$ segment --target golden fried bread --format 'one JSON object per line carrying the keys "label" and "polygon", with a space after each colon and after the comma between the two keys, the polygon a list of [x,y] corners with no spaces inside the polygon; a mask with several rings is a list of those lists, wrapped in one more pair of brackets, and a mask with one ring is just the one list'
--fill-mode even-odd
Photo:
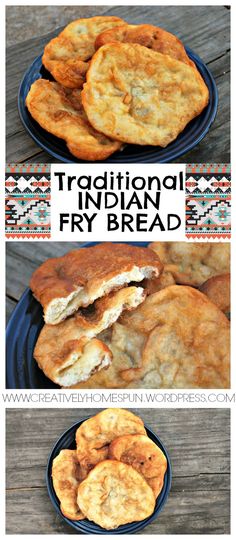
{"label": "golden fried bread", "polygon": [[57,325],[44,325],[37,342],[34,352],[34,356],[39,366],[50,379],[61,386],[69,386],[88,379],[91,374],[109,365],[111,361],[112,354],[109,348],[98,339],[93,339],[97,335],[115,322],[124,309],[132,309],[136,307],[144,300],[145,296],[143,289],[140,287],[128,287],[111,293],[107,296],[97,300],[91,311],[90,310],[85,314],[79,311],[74,315]]}
{"label": "golden fried bread", "polygon": [[114,459],[130,465],[140,473],[145,479],[152,489],[156,498],[157,498],[162,489],[164,481],[164,477],[167,467],[167,461],[165,456],[159,447],[148,437],[144,435],[136,434],[138,435],[123,435],[113,440],[109,447],[109,459]]}
{"label": "golden fried bread", "polygon": [[88,68],[88,61],[92,56],[94,52],[94,45],[97,35],[105,30],[125,23],[121,18],[114,17],[99,16],[85,19],[78,19],[67,25],[61,33],[55,38],[54,38],[46,45],[42,59],[43,64],[58,82],[65,87],[72,88],[81,88],[85,80],[86,72]]}
{"label": "golden fried bread", "polygon": [[209,99],[209,92],[200,74],[195,68],[161,53],[151,50],[138,44],[117,42],[105,45],[96,52],[92,59],[87,73],[86,82],[81,93],[83,105],[89,120],[93,127],[108,136],[124,142],[142,145],[154,145],[165,147],[178,136],[178,135],[193,118],[199,115],[206,106]]}
{"label": "golden fried bread", "polygon": [[115,529],[119,526],[128,523],[145,519],[153,513],[155,506],[155,497],[151,488],[141,474],[135,470],[132,466],[113,460],[105,460],[100,463],[89,473],[87,477],[79,486],[77,500],[78,504],[88,519],[96,523],[106,529]]}
{"label": "golden fried bread", "polygon": [[67,90],[57,83],[38,78],[32,85],[26,99],[26,105],[31,115],[39,124],[44,129],[55,136],[60,138],[65,141],[70,152],[77,158],[92,161],[105,159],[120,148],[121,144],[116,141],[110,139],[98,132],[90,125],[81,102],[81,94],[80,90],[71,91]]}
{"label": "golden fried bread", "polygon": [[[126,334],[128,338],[127,328],[131,329],[141,336],[144,344],[141,354],[141,363],[139,368],[131,368],[122,372],[122,377],[127,381],[142,384],[142,379],[147,377],[154,378],[156,388],[229,388],[230,382],[230,327],[229,322],[225,316],[204,294],[188,286],[177,286],[173,285],[147,297],[144,303],[131,314],[123,314],[118,323],[126,327]],[[119,346],[123,346],[121,340]]]}
{"label": "golden fried bread", "polygon": [[30,287],[35,297],[43,305],[45,322],[49,324],[56,324],[72,314],[81,306],[87,306],[92,303],[98,298],[108,294],[113,290],[120,288],[133,281],[139,282],[146,278],[159,275],[162,270],[162,266],[156,254],[151,250],[126,244],[112,243],[107,242],[90,247],[72,251],[61,257],[49,259],[42,264],[31,276]]}
{"label": "golden fried bread", "polygon": [[128,384],[122,377],[122,371],[133,367],[133,363],[130,361],[130,357],[118,348],[113,344],[109,344],[108,347],[112,354],[112,359],[110,364],[107,369],[103,369],[99,371],[90,376],[86,381],[78,383],[74,385],[70,386],[70,388],[82,389],[113,388],[124,388],[128,386]]}
{"label": "golden fried bread", "polygon": [[112,326],[109,335],[105,340],[101,334],[101,340],[106,343],[113,356],[111,364],[107,370],[103,370],[91,377],[84,383],[77,385],[77,388],[200,388],[229,387],[229,366],[230,328],[228,320],[209,300],[196,290],[189,287],[177,286],[168,286],[167,288],[148,297],[143,304],[130,314],[124,315]]}
{"label": "golden fried bread", "polygon": [[102,342],[95,338],[90,339],[82,336],[79,340],[74,339],[67,341],[63,344],[61,349],[57,348],[53,352],[46,340],[47,336],[44,334],[37,343],[34,352],[34,357],[39,367],[50,380],[61,386],[67,387],[76,383],[82,380],[86,380],[91,374],[109,366],[112,359],[112,354],[109,348]]}
{"label": "golden fried bread", "polygon": [[104,337],[104,332],[98,335],[99,340],[106,344],[112,355],[112,360],[107,369],[103,369],[90,376],[88,380],[84,381],[72,386],[72,388],[82,389],[89,388],[122,388],[129,387],[129,383],[122,376],[128,369],[140,366],[142,358],[142,349],[146,338],[131,329],[116,322],[112,325],[108,336]]}
{"label": "golden fried bread", "polygon": [[174,35],[161,28],[149,24],[133,25],[125,24],[127,25],[117,26],[111,29],[106,30],[97,36],[95,43],[95,48],[96,50],[105,44],[117,42],[128,43],[136,43],[163,54],[167,54],[171,57],[194,67],[196,67],[188,56],[183,45],[179,39]]}
{"label": "golden fried bread", "polygon": [[61,511],[68,519],[75,520],[83,519],[84,517],[77,503],[77,493],[78,487],[81,481],[80,474],[80,467],[78,462],[76,450],[63,449],[56,458],[54,458],[52,466],[52,474],[53,486],[57,496],[60,501],[60,507]]}
{"label": "golden fried bread", "polygon": [[142,282],[142,286],[144,287],[145,291],[148,295],[159,291],[171,285],[175,285],[175,280],[171,272],[165,270],[165,266],[163,270],[163,271],[159,277],[154,278],[146,279]]}
{"label": "golden fried bread", "polygon": [[82,423],[76,432],[76,436],[77,456],[81,466],[83,469],[88,471],[101,461],[107,458],[109,445],[117,436],[128,434],[146,434],[143,422],[140,418],[129,411],[117,408],[113,409],[106,409]]}
{"label": "golden fried bread", "polygon": [[200,286],[199,290],[208,296],[208,297],[213,303],[217,305],[219,309],[225,313],[230,313],[230,273],[218,275],[210,278]]}
{"label": "golden fried bread", "polygon": [[165,267],[165,271],[171,272],[176,282],[182,284],[198,286],[211,277],[221,274],[226,273],[230,271],[230,243],[212,242],[155,242],[148,245],[158,256]]}

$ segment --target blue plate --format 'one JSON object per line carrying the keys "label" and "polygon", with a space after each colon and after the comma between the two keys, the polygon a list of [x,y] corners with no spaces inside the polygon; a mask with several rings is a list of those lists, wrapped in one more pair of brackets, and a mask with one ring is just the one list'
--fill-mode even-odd
{"label": "blue plate", "polygon": [[[42,370],[41,371],[33,357],[33,351],[39,334],[44,323],[43,316],[42,307],[33,296],[31,290],[27,288],[18,303],[12,314],[7,326],[6,335],[6,388],[17,389],[38,389],[60,388],[45,376]],[[144,247],[148,245],[148,242],[129,242],[130,244]],[[89,242],[79,246],[82,247],[89,247],[99,242]]]}
{"label": "blue plate", "polygon": [[86,519],[78,521],[73,521],[65,517],[60,510],[60,504],[54,490],[52,480],[52,464],[53,460],[59,453],[61,449],[76,449],[75,438],[75,433],[77,429],[87,418],[71,426],[58,440],[52,450],[48,461],[46,475],[46,481],[49,495],[55,509],[65,522],[74,528],[78,533],[91,534],[132,534],[142,529],[152,522],[160,513],[168,497],[171,486],[172,472],[170,458],[163,444],[157,435],[149,428],[145,425],[148,437],[160,448],[165,455],[167,460],[167,470],[165,475],[163,488],[157,499],[154,511],[151,516],[144,520],[121,526],[116,529],[107,531],[98,525]]}
{"label": "blue plate", "polygon": [[[194,61],[208,88],[210,97],[208,106],[203,111],[200,115],[191,121],[177,138],[165,148],[149,146],[127,145],[123,151],[118,151],[105,161],[111,163],[167,163],[175,160],[189,151],[199,143],[207,133],[216,116],[218,101],[218,94],[216,85],[212,76],[207,67],[197,55],[186,46],[186,51],[190,59]],[[83,162],[74,157],[69,151],[65,143],[60,139],[52,135],[40,127],[38,123],[33,120],[25,105],[25,100],[32,83],[39,78],[44,78],[52,80],[52,77],[42,64],[42,53],[34,61],[26,72],[20,85],[18,99],[18,108],[21,120],[25,128],[36,143],[44,150],[49,153],[52,157],[65,163],[79,163]]]}

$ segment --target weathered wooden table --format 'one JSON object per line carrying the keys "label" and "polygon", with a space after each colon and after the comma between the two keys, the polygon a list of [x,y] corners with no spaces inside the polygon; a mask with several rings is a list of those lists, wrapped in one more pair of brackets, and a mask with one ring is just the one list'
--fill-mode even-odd
{"label": "weathered wooden table", "polygon": [[[193,162],[202,163],[206,162],[223,163],[230,161],[230,35],[230,12],[227,6],[150,6],[103,6],[77,7],[74,17],[98,15],[112,15],[119,16],[131,23],[148,23],[158,25],[178,35],[183,41],[187,45],[197,53],[209,67],[217,84],[219,95],[219,107],[216,119],[208,134],[197,147],[180,158],[177,162]],[[7,133],[6,161],[11,163],[34,162],[48,163],[52,161],[50,155],[40,149],[29,136],[23,127],[18,115],[17,104],[17,95],[21,79],[24,73],[36,56],[42,52],[45,44],[50,40],[52,34],[42,35],[36,33],[37,29],[36,23],[32,21],[31,6],[24,6],[25,21],[29,14],[29,23],[34,28],[33,37],[10,46],[7,51],[7,93],[6,97],[7,111],[6,129]],[[14,24],[16,34],[19,35],[19,24],[17,18],[20,6],[16,6],[16,17],[9,16],[11,43]],[[66,8],[62,6],[61,11],[60,24],[66,24],[68,20]],[[7,11],[14,10],[13,5]],[[55,15],[55,30],[57,18]],[[45,6],[43,14],[45,19]],[[53,8],[50,8],[50,16]]]}
{"label": "weathered wooden table", "polygon": [[[230,534],[230,409],[134,409],[159,436],[169,452],[173,469],[173,478],[171,491],[166,504],[157,519],[144,529],[140,534]],[[6,503],[6,532],[10,534],[53,534],[73,533],[73,529],[66,525],[56,513],[50,501],[45,484],[45,471],[49,452],[60,434],[78,420],[97,413],[99,409],[8,409],[6,413],[6,477],[7,496]]]}

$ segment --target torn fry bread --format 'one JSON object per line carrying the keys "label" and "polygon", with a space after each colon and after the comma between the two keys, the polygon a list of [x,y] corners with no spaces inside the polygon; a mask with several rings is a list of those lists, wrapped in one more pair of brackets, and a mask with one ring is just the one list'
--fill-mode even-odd
{"label": "torn fry bread", "polygon": [[88,68],[88,63],[94,52],[94,46],[95,40],[98,34],[107,29],[122,24],[126,22],[117,17],[101,16],[76,20],[67,25],[58,36],[54,38],[46,45],[42,59],[43,64],[58,82],[65,87],[72,88],[81,88],[85,80],[86,72]]}
{"label": "torn fry bread", "polygon": [[30,283],[33,294],[43,307],[44,311],[44,319],[47,324],[56,325],[72,314],[81,306],[85,307],[93,303],[96,299],[108,294],[113,290],[124,287],[131,282],[140,282],[144,279],[159,275],[163,268],[158,258],[152,250],[126,244],[110,243],[102,243],[97,245],[72,251],[61,257],[46,260],[33,274]]}
{"label": "torn fry bread", "polygon": [[[76,384],[71,386],[70,388],[82,389],[113,388],[123,388],[128,387],[128,383],[122,378],[122,371],[133,367],[133,363],[130,361],[130,357],[118,348],[112,343],[106,345],[112,354],[112,359],[110,364],[107,369],[98,371],[92,375],[85,381]],[[104,343],[103,339],[101,338],[102,342]]]}
{"label": "torn fry bread", "polygon": [[26,99],[26,105],[31,115],[40,125],[44,129],[55,136],[65,141],[69,150],[76,158],[91,161],[105,159],[121,147],[121,144],[108,138],[95,130],[89,123],[81,102],[81,94],[80,90],[67,90],[57,83],[42,79],[38,79],[32,85]]}
{"label": "torn fry bread", "polygon": [[164,266],[163,271],[159,277],[149,278],[151,279],[146,279],[142,282],[142,286],[143,286],[147,295],[149,295],[159,291],[171,285],[175,285],[175,281],[173,276],[171,272],[165,270]]}
{"label": "torn fry bread", "polygon": [[60,508],[62,513],[69,519],[77,521],[78,520],[85,519],[77,503],[77,495],[78,487],[82,479],[80,477],[80,468],[77,456],[76,450],[63,449],[55,459],[54,457],[52,468],[52,477],[54,490],[60,502]]}
{"label": "torn fry bread", "polygon": [[138,306],[145,298],[145,294],[142,288],[138,287],[127,287],[111,294],[107,297],[100,299],[95,302],[94,311],[86,316],[80,312],[57,325],[45,325],[40,334],[34,352],[34,356],[39,366],[50,379],[61,386],[69,386],[85,380],[96,371],[109,366],[112,356],[110,349],[98,339],[94,339],[98,334],[115,322],[124,309],[132,309]]}

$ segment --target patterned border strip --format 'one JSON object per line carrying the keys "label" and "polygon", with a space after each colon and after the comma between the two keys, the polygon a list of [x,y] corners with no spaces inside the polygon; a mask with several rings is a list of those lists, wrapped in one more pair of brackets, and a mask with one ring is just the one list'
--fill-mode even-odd
{"label": "patterned border strip", "polygon": [[186,201],[185,213],[186,217],[186,225],[185,230],[187,238],[214,239],[220,238],[225,239],[231,238],[231,169],[230,164],[217,164],[208,163],[204,164],[186,164],[186,183],[185,187]]}
{"label": "patterned border strip", "polygon": [[50,221],[51,203],[50,165],[44,164],[6,164],[5,187],[5,232],[6,238],[16,239],[31,238],[51,238],[51,225]]}
{"label": "patterned border strip", "polygon": [[208,163],[205,163],[201,164],[186,164],[186,172],[187,174],[200,173],[212,174],[213,173],[226,174],[226,175],[231,173],[231,165],[229,164],[218,164]]}

